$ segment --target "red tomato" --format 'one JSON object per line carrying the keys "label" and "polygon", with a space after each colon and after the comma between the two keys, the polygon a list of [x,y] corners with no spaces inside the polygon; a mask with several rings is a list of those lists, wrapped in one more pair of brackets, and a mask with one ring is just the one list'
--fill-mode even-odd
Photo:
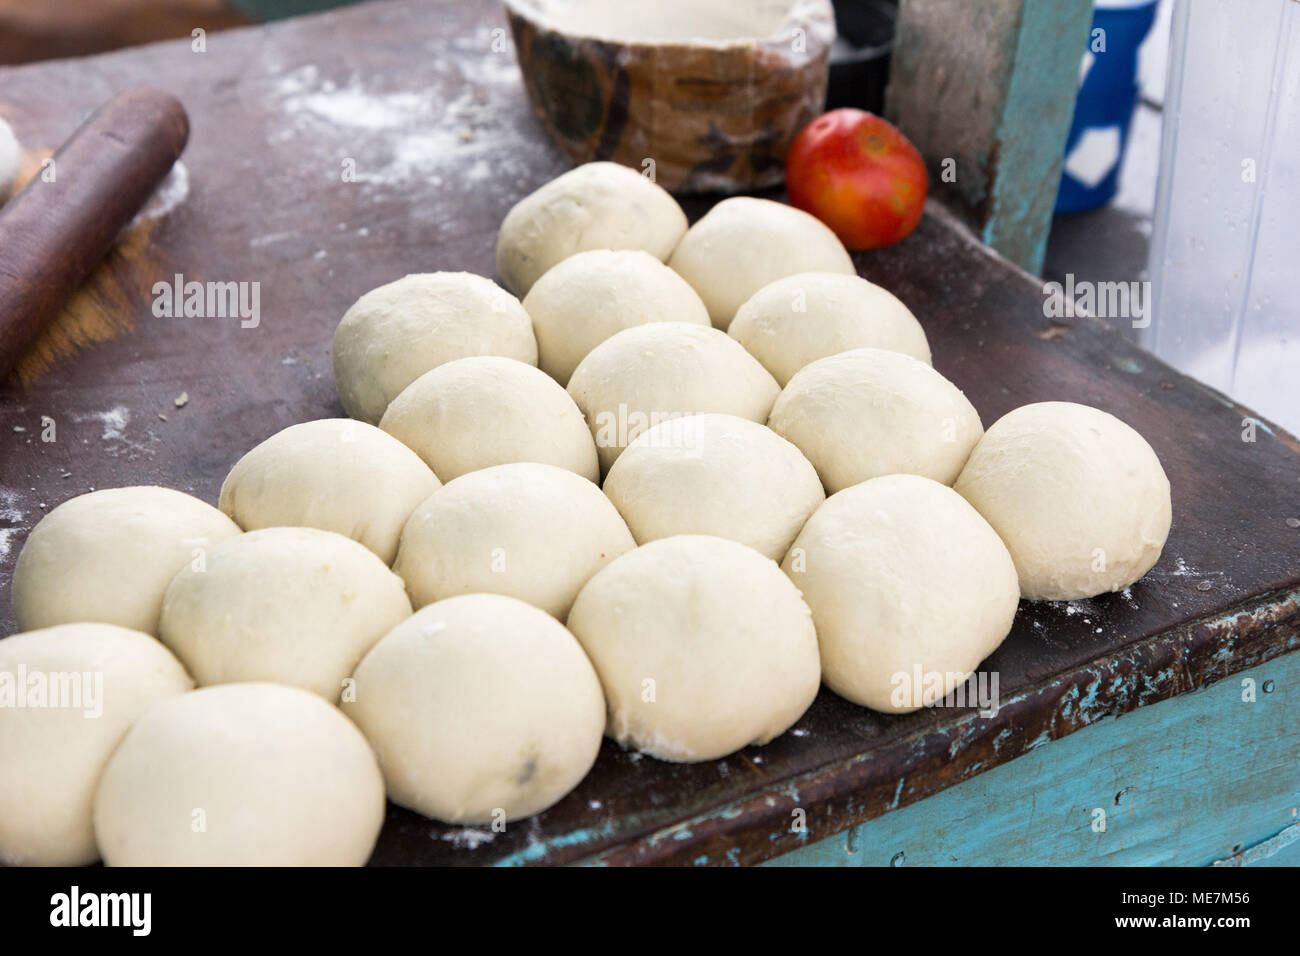
{"label": "red tomato", "polygon": [[843,107],[823,114],[799,132],[786,157],[786,187],[791,204],[815,216],[832,229],[850,251],[873,249],[895,243],[909,234],[920,220],[928,187],[928,176],[921,155],[896,127],[872,113]]}

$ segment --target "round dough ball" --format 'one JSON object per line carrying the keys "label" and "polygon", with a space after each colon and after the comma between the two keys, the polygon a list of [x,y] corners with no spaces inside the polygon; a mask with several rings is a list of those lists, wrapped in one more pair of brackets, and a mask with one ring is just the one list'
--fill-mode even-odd
{"label": "round dough ball", "polygon": [[595,444],[582,414],[568,393],[548,375],[532,366],[505,357],[481,356],[448,362],[418,378],[392,401],[379,426],[415,452],[445,482],[467,473],[495,465],[522,461],[552,464],[595,481],[600,477]]}
{"label": "round dough ball", "polygon": [[522,298],[548,269],[575,253],[596,249],[640,249],[665,262],[687,229],[687,218],[672,195],[639,172],[612,162],[594,162],[576,167],[539,188],[512,207],[500,227],[496,251],[497,269],[506,287]]}
{"label": "round dough ball", "polygon": [[1064,402],[1044,402],[1019,407],[998,419],[974,449],[955,487],[999,533],[1015,561],[1023,597],[1033,600],[1072,600],[1124,589],[1139,579],[1158,561],[1172,523],[1170,484],[1153,449],[1139,433],[1116,417],[1090,406]]}
{"label": "round dough ball", "polygon": [[416,608],[456,595],[479,592],[509,595],[525,601],[562,619],[585,581],[611,560],[636,546],[632,536],[618,512],[595,484],[569,471],[545,464],[515,463],[480,470],[451,481],[416,509],[406,524],[394,569],[403,579]]}
{"label": "round dough ball", "polygon": [[339,698],[344,681],[374,643],[412,612],[401,581],[369,550],[342,535],[310,528],[271,528],[244,534],[209,551],[203,565],[186,565],[166,590],[160,622],[160,639],[177,654],[201,685],[251,681],[267,681],[303,687],[332,702]]}
{"label": "round dough ball", "polygon": [[738,541],[775,560],[781,560],[800,528],[826,497],[815,469],[797,448],[763,425],[727,414],[703,414],[666,421],[642,433],[618,458],[605,481],[604,491],[623,516],[638,544],[679,534],[711,535]]}
{"label": "round dough ball", "polygon": [[457,823],[487,823],[520,819],[543,811],[576,787],[592,766],[600,746],[605,717],[604,698],[595,672],[574,637],[556,619],[514,598],[493,594],[475,594],[450,598],[425,607],[384,637],[356,669],[356,697],[343,707],[375,747],[392,801],[436,819]]}
{"label": "round dough ball", "polygon": [[17,561],[12,580],[12,597],[18,630],[32,630],[65,623],[96,621],[156,634],[163,594],[177,571],[205,550],[240,533],[238,526],[219,510],[185,493],[154,485],[100,490],[68,500],[51,511],[31,531]]}
{"label": "round dough ball", "polygon": [[532,319],[538,346],[540,368],[565,386],[580,361],[596,346],[622,329],[653,322],[681,321],[704,326],[710,325],[709,313],[696,292],[683,278],[655,257],[641,250],[593,250],[574,254],[545,273],[532,288],[522,304]]}
{"label": "round dough ball", "polygon": [[722,201],[691,227],[677,246],[668,264],[687,280],[705,302],[714,325],[725,331],[739,308],[760,289],[774,281],[795,274],[813,272],[857,274],[846,248],[829,228],[807,212],[771,200],[748,197],[734,197]]}
{"label": "round dough ball", "polygon": [[741,306],[727,331],[764,365],[783,388],[801,368],[820,358],[863,347],[902,352],[930,365],[932,355],[923,329],[907,307],[888,291],[858,276],[824,272],[799,274],[775,281],[763,287]]}
{"label": "round dough ball", "polygon": [[816,468],[829,494],[878,476],[899,473],[919,474],[951,486],[983,431],[978,413],[957,387],[928,365],[904,354],[876,349],[858,349],[819,359],[795,374],[774,405],[767,425],[800,448]]}
{"label": "round dough ball", "polygon": [[467,273],[412,274],[366,293],[346,312],[335,331],[333,342],[333,366],[338,394],[347,415],[376,425],[391,401],[420,375],[448,361],[475,355],[499,355],[536,365],[537,349],[529,317],[517,299],[488,279]]}
{"label": "round dough ball", "polygon": [[10,126],[4,119],[0,117],[0,204],[4,203],[10,196],[13,191],[20,163],[21,151],[19,144]]}
{"label": "round dough ball", "polygon": [[737,343],[716,329],[677,322],[642,325],[621,331],[600,344],[581,361],[567,387],[593,432],[603,472],[608,470],[625,447],[646,429],[666,420],[700,412],[728,413],[761,423],[765,421],[780,390],[772,376]]}
{"label": "round dough ball", "polygon": [[390,565],[395,557],[401,530],[411,511],[441,485],[437,477],[413,451],[375,426],[349,419],[325,419],[293,425],[271,436],[244,455],[231,470],[222,487],[218,507],[247,531],[280,526],[309,527],[339,533],[361,543]]}
{"label": "round dough ball", "polygon": [[620,558],[591,579],[575,601],[567,623],[592,660],[606,694],[608,710],[607,734],[623,744],[668,761],[692,762],[720,758],[749,744],[765,744],[798,721],[816,696],[820,678],[817,642],[809,609],[775,563],[742,544],[713,536],[681,535],[649,543]]}
{"label": "round dough ball", "polygon": [[105,768],[94,802],[94,830],[105,862],[111,866],[358,866],[369,860],[386,810],[383,780],[373,752],[358,729],[334,707],[298,688],[250,682],[208,688],[175,697],[151,709],[132,728]]}
{"label": "round dough ball", "polygon": [[80,623],[17,634],[0,641],[0,865],[78,866],[98,859],[92,820],[92,800],[103,768],[129,726],[154,703],[190,690],[194,684],[177,660],[150,635],[108,624]]}
{"label": "round dough ball", "polygon": [[1011,628],[1019,597],[1014,564],[995,531],[954,490],[924,477],[900,474],[878,477],[830,496],[800,532],[782,565],[811,608],[820,645],[823,680],[833,691],[854,702],[884,712],[907,712],[935,703],[961,684],[976,667],[998,647]]}

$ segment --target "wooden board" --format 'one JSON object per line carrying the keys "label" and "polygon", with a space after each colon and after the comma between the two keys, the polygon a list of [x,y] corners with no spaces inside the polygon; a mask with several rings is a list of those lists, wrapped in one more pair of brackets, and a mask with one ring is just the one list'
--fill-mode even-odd
{"label": "wooden board", "polygon": [[868,866],[1168,866],[1300,861],[1300,747],[1300,694],[1286,691],[1300,684],[1300,653],[1290,653],[1209,687],[1105,720],[927,799],[777,858],[769,865]]}
{"label": "wooden board", "polygon": [[1093,4],[1090,0],[1002,0],[974,3],[965,0],[901,0],[885,111],[926,157],[933,187],[975,224],[983,241],[1035,275],[1040,272],[1053,215],[1065,145],[1070,128],[1079,81],[1078,64],[1087,47]]}
{"label": "wooden board", "polygon": [[[567,167],[527,109],[509,45],[495,3],[376,3],[267,27],[210,35],[206,54],[176,42],[83,60],[0,70],[1,109],[27,145],[53,147],[99,102],[133,82],[161,82],[187,104],[193,128],[184,181],[165,190],[171,211],[130,232],[0,397],[0,628],[13,630],[7,587],[18,547],[44,510],[92,488],[151,482],[172,485],[214,502],[226,470],[250,446],[291,423],[340,413],[330,371],[330,337],[343,310],[363,291],[408,272],[458,268],[492,275],[496,225],[513,202]],[[1056,324],[1044,318],[1042,289],[932,207],[913,237],[888,250],[856,257],[863,274],[898,293],[926,326],[939,369],[967,392],[987,424],[1018,404],[1047,398],[1087,402],[1114,412],[1148,436],[1174,485],[1174,527],[1162,561],[1130,593],[1070,604],[1025,605],[1007,642],[985,665],[1000,673],[1002,711],[991,721],[955,708],[886,718],[823,693],[792,734],[720,761],[678,767],[607,745],[587,780],[556,807],[501,834],[469,833],[393,808],[373,859],[377,863],[756,862],[900,808],[1100,719],[1182,693],[1300,647],[1300,530],[1286,523],[1299,515],[1300,443],[1262,422],[1252,442],[1242,442],[1244,408],[1169,369],[1094,320]],[[260,323],[155,317],[150,289],[179,271],[188,279],[260,282]],[[795,835],[788,824],[794,807],[806,809],[809,831]],[[58,440],[41,442],[41,416],[55,420]],[[356,161],[357,182],[342,181],[346,160]]]}

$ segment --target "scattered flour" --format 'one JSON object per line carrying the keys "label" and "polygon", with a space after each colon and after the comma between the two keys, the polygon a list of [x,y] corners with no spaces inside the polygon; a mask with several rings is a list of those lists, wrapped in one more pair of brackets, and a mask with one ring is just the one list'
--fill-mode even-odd
{"label": "scattered flour", "polygon": [[422,181],[438,187],[448,181],[512,191],[531,174],[527,163],[537,152],[535,127],[514,128],[521,114],[522,83],[511,45],[495,53],[490,29],[466,39],[461,49],[481,51],[479,56],[459,61],[454,71],[443,71],[413,81],[423,85],[421,91],[383,89],[385,77],[353,74],[342,80],[323,77],[317,65],[307,64],[287,72],[276,81],[271,93],[279,102],[284,125],[271,136],[281,142],[308,128],[318,142],[324,129],[340,160],[353,159],[355,182],[376,186],[397,186]]}
{"label": "scattered flour", "polygon": [[1207,590],[1210,586],[1207,580],[1212,578],[1220,581],[1220,587],[1236,588],[1228,582],[1226,573],[1222,570],[1204,571],[1188,564],[1183,557],[1179,556],[1175,560],[1173,569],[1168,570],[1154,569],[1148,572],[1149,576],[1156,578],[1173,578],[1177,579],[1188,578],[1202,579],[1206,586],[1197,588],[1201,590]]}
{"label": "scattered flour", "polygon": [[485,843],[492,842],[495,838],[495,833],[489,830],[478,829],[469,827],[462,827],[440,835],[439,839],[451,843],[456,847],[472,850]]}
{"label": "scattered flour", "polygon": [[25,513],[21,507],[18,493],[10,489],[0,488],[0,526],[0,536],[0,561],[6,560],[18,535],[24,530]]}
{"label": "scattered flour", "polygon": [[250,248],[258,248],[274,244],[297,235],[297,230],[268,234],[255,237],[249,241]]}
{"label": "scattered flour", "polygon": [[106,411],[86,413],[73,413],[70,417],[74,422],[99,421],[102,425],[101,440],[125,440],[125,431],[130,419],[130,410],[124,406],[117,406]]}
{"label": "scattered flour", "polygon": [[100,441],[111,443],[107,450],[110,455],[117,456],[123,448],[133,452],[150,452],[149,444],[130,438],[126,432],[131,420],[131,411],[126,406],[117,406],[107,410],[82,413],[70,413],[69,418],[75,423],[98,422],[101,426]]}
{"label": "scattered flour", "polygon": [[183,203],[188,196],[190,187],[188,171],[184,163],[178,160],[143,207],[130,224],[129,228],[144,222],[163,218]]}

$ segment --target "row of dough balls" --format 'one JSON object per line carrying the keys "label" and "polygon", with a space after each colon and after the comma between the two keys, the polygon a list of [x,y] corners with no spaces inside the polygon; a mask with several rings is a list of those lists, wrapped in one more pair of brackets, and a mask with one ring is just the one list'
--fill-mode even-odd
{"label": "row of dough balls", "polygon": [[[423,374],[452,359],[487,353],[534,364],[565,386],[586,354],[618,331],[650,322],[680,321],[727,331],[740,310],[761,288],[789,276],[812,273],[856,279],[854,264],[835,234],[813,216],[775,201],[738,196],[720,202],[688,231],[686,216],[670,194],[640,174],[615,163],[586,163],[548,183],[510,209],[498,234],[497,265],[508,292],[487,279],[463,273],[415,274],[368,292],[346,313],[334,336],[334,366],[339,396],[350,417],[376,424],[399,393]],[[852,282],[805,292],[823,298],[822,342],[805,336],[782,314],[779,288],[767,302],[757,302],[735,337],[748,346],[767,340],[756,352],[783,386],[799,362],[854,347],[898,348],[928,361],[923,338],[898,300],[871,285]],[[856,320],[870,303],[877,319],[866,324]]]}
{"label": "row of dough balls", "polygon": [[[148,622],[163,641],[113,624],[57,624],[0,642],[0,674],[102,674],[105,692],[99,719],[88,724],[76,710],[0,707],[0,858],[9,863],[86,863],[98,853],[111,863],[360,863],[367,858],[382,820],[383,796],[441,820],[486,823],[517,819],[543,810],[578,784],[594,760],[602,733],[665,760],[705,760],[772,739],[800,719],[821,681],[851,700],[885,711],[909,711],[945,695],[996,648],[1010,628],[1018,599],[1016,568],[997,534],[958,493],[924,476],[879,476],[814,503],[780,567],[752,548],[717,536],[677,534],[636,547],[592,482],[552,466],[519,462],[468,474],[430,497],[484,480],[482,507],[446,508],[449,515],[493,515],[492,503],[509,503],[505,535],[527,559],[524,575],[495,584],[510,589],[548,577],[578,591],[564,616],[568,626],[517,598],[477,592],[433,601],[413,615],[401,582],[369,549],[335,532],[278,526],[243,534],[217,510],[168,488],[109,489],[70,500],[37,526],[20,560],[14,595],[25,621],[35,613],[26,596],[56,582],[84,599],[67,616]],[[700,435],[725,436],[762,427],[720,414],[667,422],[643,436],[695,424]],[[896,699],[893,676],[920,668],[946,677],[922,699]],[[468,547],[463,561],[479,568],[496,560],[491,536]],[[599,554],[580,530],[602,520],[616,543]],[[324,715],[338,699],[379,757],[358,746],[354,725]],[[224,693],[189,693],[191,673]],[[546,519],[571,506],[570,523],[547,527]],[[151,715],[118,746],[124,732],[146,709]],[[185,700],[154,711],[148,706],[181,693]],[[585,569],[564,561],[576,551],[590,560]],[[573,497],[535,493],[553,483]],[[656,446],[639,439],[629,454]]]}
{"label": "row of dough balls", "polygon": [[[1061,511],[1060,488],[1082,465],[1104,494],[1152,493],[1131,480],[1148,467],[1118,421],[1095,410],[1052,403],[1014,411],[980,440],[978,415],[929,365],[923,332],[898,301],[855,277],[821,274],[782,278],[749,298],[728,339],[700,322],[656,322],[605,336],[574,362],[569,391],[515,356],[449,356],[388,397],[376,374],[359,393],[380,394],[379,425],[332,419],[290,427],[257,447],[235,466],[222,489],[221,512],[167,489],[119,489],[83,496],[55,509],[31,534],[14,575],[15,610],[22,628],[46,628],[5,649],[18,653],[66,622],[105,621],[158,635],[207,690],[184,695],[190,722],[222,727],[226,708],[257,711],[250,701],[296,685],[343,706],[379,756],[380,808],[338,825],[328,799],[297,828],[274,822],[312,794],[256,787],[278,744],[232,744],[225,760],[184,753],[186,719],[149,724],[118,750],[127,769],[101,773],[116,743],[112,724],[63,770],[65,800],[33,800],[29,782],[67,726],[25,711],[0,768],[0,817],[41,819],[0,834],[0,858],[33,862],[93,859],[95,843],[110,862],[303,862],[302,834],[318,826],[345,826],[328,862],[364,861],[381,821],[383,784],[394,801],[447,821],[492,822],[538,813],[577,785],[593,761],[602,733],[667,760],[705,760],[775,737],[799,719],[822,681],[847,698],[886,711],[912,710],[953,689],[1007,634],[1026,575],[984,519],[949,487],[971,448],[967,498],[1002,489],[1013,526],[1035,486],[1042,493],[1021,554],[1072,570],[1072,586],[1103,589],[1153,563],[1164,538],[1157,519],[1142,527],[1143,545],[1100,578],[1041,544]],[[237,785],[269,803],[273,834],[248,819],[212,838],[155,826],[182,803],[221,808]],[[405,330],[456,348],[457,324],[484,327],[518,301],[508,296],[471,309],[432,310]],[[949,676],[927,699],[897,699],[890,676],[920,666]],[[213,793],[143,784],[131,761],[181,767]],[[766,336],[785,334],[766,369],[736,342],[748,322],[755,356]],[[877,344],[911,351],[917,358],[870,348],[839,353],[865,325]],[[334,766],[331,747],[349,750],[342,733],[302,758]],[[382,358],[411,354],[397,333],[369,351]],[[398,296],[378,312],[405,323],[415,307]],[[848,314],[849,342],[812,339]],[[439,277],[453,303],[478,277]],[[668,410],[670,418],[637,436],[643,409]],[[1110,531],[1131,545],[1131,513],[1116,513]],[[1006,421],[1010,458],[993,438]],[[373,779],[349,765],[367,795]],[[601,412],[615,419],[601,442]],[[864,296],[876,307],[853,317]]]}
{"label": "row of dough balls", "polygon": [[[7,864],[75,864],[101,857],[110,864],[360,864],[368,858],[382,822],[384,791],[396,802],[447,822],[494,824],[539,813],[573,789],[591,768],[604,733],[665,759],[705,760],[772,739],[796,721],[815,697],[820,678],[817,641],[807,606],[775,563],[741,544],[717,537],[679,535],[635,549],[625,527],[618,557],[584,582],[565,624],[536,607],[505,594],[473,593],[437,600],[413,614],[398,577],[358,542],[318,528],[275,527],[240,534],[216,509],[167,488],[100,490],[59,507],[89,510],[105,542],[113,529],[124,545],[70,583],[105,597],[103,606],[78,610],[99,620],[157,608],[157,637],[113,623],[63,623],[24,632],[0,643],[0,673],[64,680],[86,674],[100,681],[98,699],[46,699],[0,708],[0,858]],[[42,557],[78,528],[58,508],[37,528],[25,553]],[[550,476],[600,492],[593,483],[552,466],[522,463],[475,474],[518,470],[522,489]],[[164,568],[179,561],[183,566],[157,595]],[[38,585],[25,569],[22,590]]]}
{"label": "row of dough balls", "polygon": [[[349,537],[314,528],[274,527],[242,533],[225,515],[188,496],[161,488],[110,489],[73,499],[53,511],[28,538],[14,582],[21,621],[54,624],[0,643],[0,673],[103,673],[105,715],[88,726],[77,712],[0,708],[0,857],[7,862],[86,862],[99,850],[110,863],[357,862],[365,860],[382,816],[383,785],[357,753],[350,725],[321,717],[314,700],[340,701],[375,750],[389,795],[398,803],[450,822],[496,822],[538,813],[577,785],[593,762],[602,733],[666,760],[704,760],[768,740],[789,728],[812,702],[819,680],[851,700],[885,711],[913,710],[949,692],[999,644],[1011,626],[1018,597],[1016,568],[997,534],[958,493],[921,475],[889,475],[859,483],[825,500],[813,476],[803,499],[778,497],[798,532],[779,569],[765,554],[722,537],[640,531],[640,548],[595,484],[555,466],[519,462],[470,473],[437,491],[407,519],[410,535],[445,522],[458,556],[445,566],[474,580],[435,583],[413,616],[404,586],[379,557]],[[776,472],[751,469],[748,455],[727,457],[747,435],[774,447],[783,441],[762,426],[730,416],[705,414],[666,422],[640,437],[625,455],[649,455],[669,492],[679,480],[672,463],[718,462],[699,514],[720,514],[741,529],[752,488]],[[146,724],[108,761],[121,735],[148,703],[191,687],[186,668],[202,683],[242,689],[185,704]],[[295,475],[301,500],[281,502],[290,510],[338,490],[327,466]],[[919,668],[946,676],[924,699],[896,698],[893,676]],[[293,751],[297,723],[265,717],[288,708],[329,739]],[[345,767],[349,780],[324,800],[310,766]],[[196,835],[190,813],[228,822],[241,802],[267,811]],[[294,428],[358,429],[382,446],[397,444],[373,426],[328,420]],[[162,641],[117,625],[46,622],[61,613],[70,619],[123,620],[160,635]],[[547,607],[568,626],[517,598],[477,592],[511,590]],[[384,502],[361,482],[352,487],[353,500]],[[313,690],[291,700],[266,680]],[[338,446],[318,466],[356,461]],[[812,466],[783,446],[786,463],[809,474]],[[315,826],[337,834],[338,844],[310,840]],[[167,772],[145,777],[137,768],[157,765]],[[456,587],[471,593],[434,600]]]}

